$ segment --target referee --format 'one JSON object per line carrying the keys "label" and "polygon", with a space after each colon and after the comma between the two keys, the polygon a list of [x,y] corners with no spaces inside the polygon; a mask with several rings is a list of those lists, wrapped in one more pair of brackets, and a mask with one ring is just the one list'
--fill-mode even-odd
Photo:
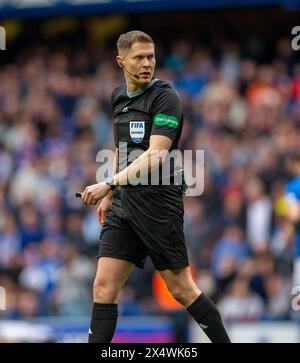
{"label": "referee", "polygon": [[[115,90],[112,95],[113,123],[116,148],[114,166],[115,172],[103,182],[86,187],[82,195],[83,202],[87,205],[94,205],[101,201],[97,211],[102,228],[98,258],[98,267],[94,284],[94,302],[89,333],[89,343],[108,343],[112,340],[116,326],[118,314],[118,297],[123,286],[135,265],[143,269],[145,258],[149,255],[156,269],[160,274],[174,298],[184,306],[201,327],[212,342],[230,342],[219,313],[212,301],[199,290],[191,275],[183,231],[183,203],[182,188],[175,184],[174,163],[170,165],[169,174],[170,185],[165,185],[161,171],[162,165],[166,160],[167,153],[177,149],[183,125],[183,113],[180,97],[171,85],[153,77],[156,62],[154,42],[150,36],[140,31],[132,31],[120,36],[117,43],[118,53],[116,61],[123,71],[126,83]],[[151,181],[148,165],[149,161],[160,170],[158,182],[149,185],[130,183],[137,175]],[[128,160],[128,154],[136,150],[142,150],[141,155],[134,160]],[[121,152],[119,147],[120,143],[127,146],[127,153]]]}

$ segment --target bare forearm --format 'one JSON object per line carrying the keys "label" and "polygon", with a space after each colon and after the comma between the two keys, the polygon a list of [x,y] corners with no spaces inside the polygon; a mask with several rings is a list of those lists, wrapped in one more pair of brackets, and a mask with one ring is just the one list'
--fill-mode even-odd
{"label": "bare forearm", "polygon": [[154,170],[164,161],[165,150],[159,151],[150,148],[147,150],[135,160],[127,167],[118,173],[114,175],[115,184],[118,186],[127,184],[129,181],[133,181],[137,176],[140,178],[144,177],[149,171]]}
{"label": "bare forearm", "polygon": [[[138,173],[140,173],[139,178],[143,177],[149,169],[149,165],[154,168],[158,166],[162,161],[163,163],[167,154],[165,150],[169,150],[172,143],[172,141],[170,138],[160,135],[156,135],[150,137],[150,148],[146,151],[129,166],[122,171],[114,175],[114,182],[116,186],[121,185],[126,185],[128,180],[130,181],[135,179]],[[85,205],[94,205],[100,200],[106,197],[111,191],[111,186],[104,182],[96,184],[86,187],[82,195],[82,199]],[[116,169],[117,161],[117,155],[115,155],[115,159],[114,164]]]}

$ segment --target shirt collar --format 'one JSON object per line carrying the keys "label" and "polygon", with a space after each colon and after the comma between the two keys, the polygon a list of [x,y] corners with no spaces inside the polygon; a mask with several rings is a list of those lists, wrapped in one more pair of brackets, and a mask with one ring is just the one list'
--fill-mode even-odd
{"label": "shirt collar", "polygon": [[127,94],[128,98],[133,98],[141,94],[149,88],[157,81],[159,80],[156,78],[153,79],[144,86],[140,90],[132,92],[129,92],[127,88]]}

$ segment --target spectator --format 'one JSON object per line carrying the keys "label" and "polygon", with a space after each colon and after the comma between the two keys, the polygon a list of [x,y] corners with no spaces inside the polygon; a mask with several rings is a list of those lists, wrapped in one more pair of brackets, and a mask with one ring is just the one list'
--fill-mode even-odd
{"label": "spectator", "polygon": [[264,306],[263,301],[258,295],[250,291],[248,281],[242,278],[236,278],[231,284],[228,289],[228,293],[220,300],[218,306],[223,317],[225,321],[230,322],[244,322],[255,321],[261,318],[263,313]]}

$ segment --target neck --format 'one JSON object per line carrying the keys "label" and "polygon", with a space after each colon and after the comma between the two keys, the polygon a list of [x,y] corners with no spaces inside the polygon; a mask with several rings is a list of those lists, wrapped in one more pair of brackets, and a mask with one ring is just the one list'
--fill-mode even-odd
{"label": "neck", "polygon": [[144,87],[140,85],[130,77],[125,77],[126,81],[127,87],[128,92],[135,92],[140,90]]}

